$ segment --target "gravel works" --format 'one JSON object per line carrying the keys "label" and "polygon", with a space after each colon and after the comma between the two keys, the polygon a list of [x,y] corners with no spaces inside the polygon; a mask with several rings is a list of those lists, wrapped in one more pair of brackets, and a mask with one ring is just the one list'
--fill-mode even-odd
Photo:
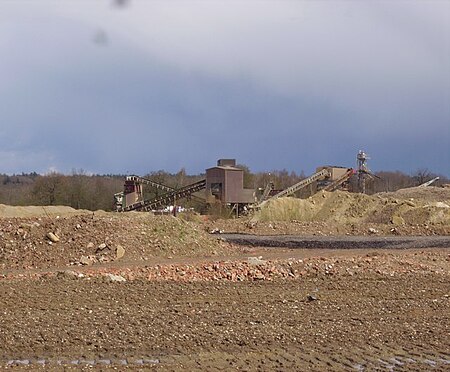
{"label": "gravel works", "polygon": [[[234,370],[325,371],[329,370],[362,371],[447,371],[450,367],[450,266],[448,190],[429,188],[373,196],[320,193],[307,200],[282,199],[271,202],[254,216],[230,220],[213,219],[202,216],[156,216],[146,213],[109,213],[45,207],[0,207],[0,369],[67,370],[93,369],[104,370]],[[263,244],[268,234],[270,241],[283,240],[304,242],[298,247]],[[239,243],[225,238],[232,233],[241,237]],[[251,243],[242,242],[242,233],[253,236]]]}

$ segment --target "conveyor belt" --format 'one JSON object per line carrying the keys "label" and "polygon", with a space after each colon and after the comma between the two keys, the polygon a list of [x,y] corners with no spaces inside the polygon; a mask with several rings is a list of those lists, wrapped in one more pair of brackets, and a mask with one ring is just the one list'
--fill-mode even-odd
{"label": "conveyor belt", "polygon": [[271,192],[274,188],[274,186],[273,182],[269,182],[266,186],[266,187],[261,197],[260,202],[267,200]]}
{"label": "conveyor belt", "polygon": [[174,188],[164,185],[146,178],[141,177],[136,175],[126,176],[126,181],[132,181],[144,184],[147,184],[160,189],[164,190],[168,192],[171,192],[175,190]]}
{"label": "conveyor belt", "polygon": [[202,180],[195,183],[185,186],[181,188],[167,193],[156,198],[135,203],[128,206],[123,209],[125,211],[149,211],[161,207],[174,204],[173,203],[177,200],[185,198],[190,196],[194,193],[206,188],[206,180]]}
{"label": "conveyor belt", "polygon": [[349,168],[345,174],[338,179],[334,181],[322,189],[325,191],[333,191],[335,190],[341,185],[345,182],[349,180],[352,175],[354,174],[354,170],[351,168]]}
{"label": "conveyor belt", "polygon": [[322,178],[328,177],[330,174],[328,170],[324,169],[320,171],[303,180],[292,186],[280,192],[266,200],[263,201],[257,205],[257,207],[261,207],[267,203],[268,201],[276,199],[281,197],[288,196],[294,193],[316,181]]}

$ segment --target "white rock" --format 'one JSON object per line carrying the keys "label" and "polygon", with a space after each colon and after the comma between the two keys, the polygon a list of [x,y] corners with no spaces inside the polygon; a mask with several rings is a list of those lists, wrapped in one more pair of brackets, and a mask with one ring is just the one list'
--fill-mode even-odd
{"label": "white rock", "polygon": [[450,208],[450,206],[447,204],[443,202],[436,202],[435,205],[437,208]]}
{"label": "white rock", "polygon": [[122,276],[109,273],[105,275],[107,280],[111,282],[126,282],[126,279],[123,277]]}
{"label": "white rock", "polygon": [[83,255],[80,260],[80,263],[83,265],[92,265],[94,263],[94,259],[92,257],[86,256]]}
{"label": "white rock", "polygon": [[116,250],[116,259],[118,259],[122,258],[125,254],[125,250],[121,245],[117,245]]}
{"label": "white rock", "polygon": [[68,270],[63,270],[65,271],[60,271],[57,273],[57,277],[62,278],[74,279],[83,278],[84,276],[84,274],[75,272],[76,271]]}
{"label": "white rock", "polygon": [[248,257],[247,260],[248,264],[252,266],[264,265],[267,262],[264,260],[262,260],[262,257]]}
{"label": "white rock", "polygon": [[55,234],[51,232],[48,232],[50,233],[46,233],[48,234],[46,235],[48,239],[52,242],[59,242],[60,240],[60,238]]}

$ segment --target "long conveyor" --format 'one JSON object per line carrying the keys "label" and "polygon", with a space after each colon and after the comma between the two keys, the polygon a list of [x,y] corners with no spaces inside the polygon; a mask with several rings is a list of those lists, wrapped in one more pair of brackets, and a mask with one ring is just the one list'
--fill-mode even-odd
{"label": "long conveyor", "polygon": [[194,193],[206,188],[206,180],[202,180],[189,185],[188,185],[176,190],[173,190],[163,195],[157,197],[153,199],[137,202],[128,206],[123,209],[123,211],[147,211],[152,210],[156,208],[173,204],[177,200],[191,196]]}

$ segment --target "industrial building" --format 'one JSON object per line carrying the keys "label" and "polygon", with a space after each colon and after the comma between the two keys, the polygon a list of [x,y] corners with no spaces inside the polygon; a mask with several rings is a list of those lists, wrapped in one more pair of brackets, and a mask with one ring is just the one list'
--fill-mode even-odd
{"label": "industrial building", "polygon": [[[170,205],[174,205],[181,199],[194,197],[199,198],[199,191],[206,190],[201,200],[209,205],[218,204],[229,208],[238,214],[249,207],[259,208],[270,200],[291,195],[308,186],[311,186],[311,194],[320,190],[330,191],[344,187],[355,172],[352,168],[333,166],[322,166],[317,168],[314,174],[283,190],[273,191],[273,183],[269,183],[261,196],[257,199],[255,189],[244,189],[244,170],[236,166],[236,159],[219,159],[216,166],[206,169],[206,175],[205,179],[177,189],[172,188],[139,176],[126,176],[123,192],[115,194],[115,205],[117,211],[151,211],[163,208]],[[166,192],[153,199],[143,200],[143,183],[162,190]]]}
{"label": "industrial building", "polygon": [[236,159],[219,159],[216,166],[206,170],[206,199],[209,203],[218,201],[224,204],[228,204],[232,205],[237,204],[251,204],[256,202],[255,195],[255,190],[251,189],[244,189],[243,185],[244,181],[244,173],[242,169],[236,167]]}

